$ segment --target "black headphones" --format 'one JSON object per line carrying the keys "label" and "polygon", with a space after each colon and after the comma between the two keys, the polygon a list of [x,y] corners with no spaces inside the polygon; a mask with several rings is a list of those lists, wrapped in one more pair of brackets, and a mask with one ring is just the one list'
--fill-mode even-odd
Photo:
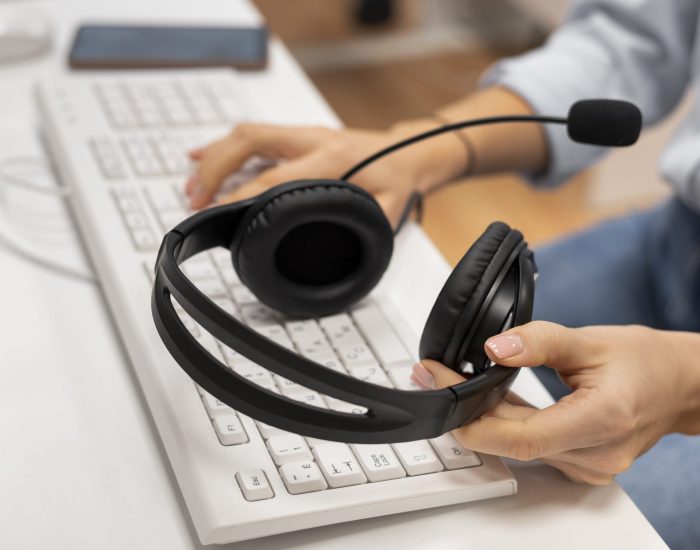
{"label": "black headphones", "polygon": [[[384,443],[432,438],[480,417],[503,398],[519,370],[491,364],[484,351],[484,341],[502,330],[531,321],[536,269],[533,255],[521,233],[498,221],[490,225],[455,267],[440,293],[425,324],[419,347],[420,358],[434,359],[461,373],[463,364],[471,363],[474,375],[465,382],[444,389],[421,392],[397,390],[366,382],[324,367],[264,337],[218,307],[185,276],[179,265],[196,254],[219,246],[230,250],[234,268],[241,280],[261,302],[292,317],[317,317],[339,312],[365,297],[381,278],[392,256],[394,232],[378,204],[367,191],[346,181],[364,166],[395,150],[438,134],[480,124],[504,122],[541,122],[568,123],[570,135],[580,141],[624,146],[635,142],[642,122],[638,109],[628,103],[603,100],[576,103],[566,118],[526,116],[500,117],[455,123],[421,134],[382,150],[353,168],[339,180],[303,180],[282,184],[250,200],[203,210],[184,221],[165,235],[158,254],[152,298],[152,312],[157,329],[170,354],[199,386],[229,406],[260,421],[302,435],[354,443]],[[259,365],[294,382],[321,393],[369,409],[363,415],[326,410],[285,397],[252,382],[221,363],[198,343],[180,320],[170,296],[193,318],[217,339]],[[592,113],[600,118],[604,126],[591,125]]]}

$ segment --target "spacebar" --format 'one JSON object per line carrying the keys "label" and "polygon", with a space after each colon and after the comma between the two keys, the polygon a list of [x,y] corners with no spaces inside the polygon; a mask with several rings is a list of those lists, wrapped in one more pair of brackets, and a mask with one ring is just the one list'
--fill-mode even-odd
{"label": "spacebar", "polygon": [[413,362],[412,358],[381,311],[373,304],[367,304],[354,309],[351,313],[356,323],[376,355],[385,368],[404,366]]}

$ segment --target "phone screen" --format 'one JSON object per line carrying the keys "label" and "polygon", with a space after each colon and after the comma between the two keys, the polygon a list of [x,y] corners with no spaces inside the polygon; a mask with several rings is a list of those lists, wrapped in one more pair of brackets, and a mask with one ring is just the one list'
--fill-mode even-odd
{"label": "phone screen", "polygon": [[71,66],[75,68],[152,68],[226,66],[241,68],[261,68],[267,63],[267,29],[263,27],[180,27],[158,26],[112,26],[88,25],[79,28],[72,47],[69,60]]}

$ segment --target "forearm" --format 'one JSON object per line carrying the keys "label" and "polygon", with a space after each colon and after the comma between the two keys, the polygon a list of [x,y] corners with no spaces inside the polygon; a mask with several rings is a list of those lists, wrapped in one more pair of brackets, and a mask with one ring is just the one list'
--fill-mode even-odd
{"label": "forearm", "polygon": [[[421,190],[427,191],[445,182],[467,174],[474,175],[506,171],[539,172],[547,166],[547,142],[541,125],[532,123],[505,123],[487,125],[461,130],[461,136],[449,134],[418,144],[413,152],[413,160],[417,165]],[[532,110],[522,98],[505,88],[491,87],[472,94],[459,101],[437,110],[435,119],[423,119],[404,121],[391,128],[398,135],[405,135],[426,129],[437,124],[491,116],[532,114]],[[468,140],[469,146],[462,141]]]}

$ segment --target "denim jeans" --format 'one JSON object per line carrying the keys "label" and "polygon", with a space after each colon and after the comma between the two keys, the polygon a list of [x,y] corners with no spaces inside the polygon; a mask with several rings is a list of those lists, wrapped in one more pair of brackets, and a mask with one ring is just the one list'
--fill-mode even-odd
{"label": "denim jeans", "polygon": [[[604,223],[592,229],[543,247],[535,252],[540,275],[536,287],[534,317],[573,327],[604,324],[640,324],[661,329],[700,332],[700,215],[675,198],[655,208]],[[616,478],[672,549],[700,549],[700,438],[673,434],[661,439],[657,445],[636,461],[630,469]],[[540,367],[535,372],[556,399],[569,392],[552,369]]]}

